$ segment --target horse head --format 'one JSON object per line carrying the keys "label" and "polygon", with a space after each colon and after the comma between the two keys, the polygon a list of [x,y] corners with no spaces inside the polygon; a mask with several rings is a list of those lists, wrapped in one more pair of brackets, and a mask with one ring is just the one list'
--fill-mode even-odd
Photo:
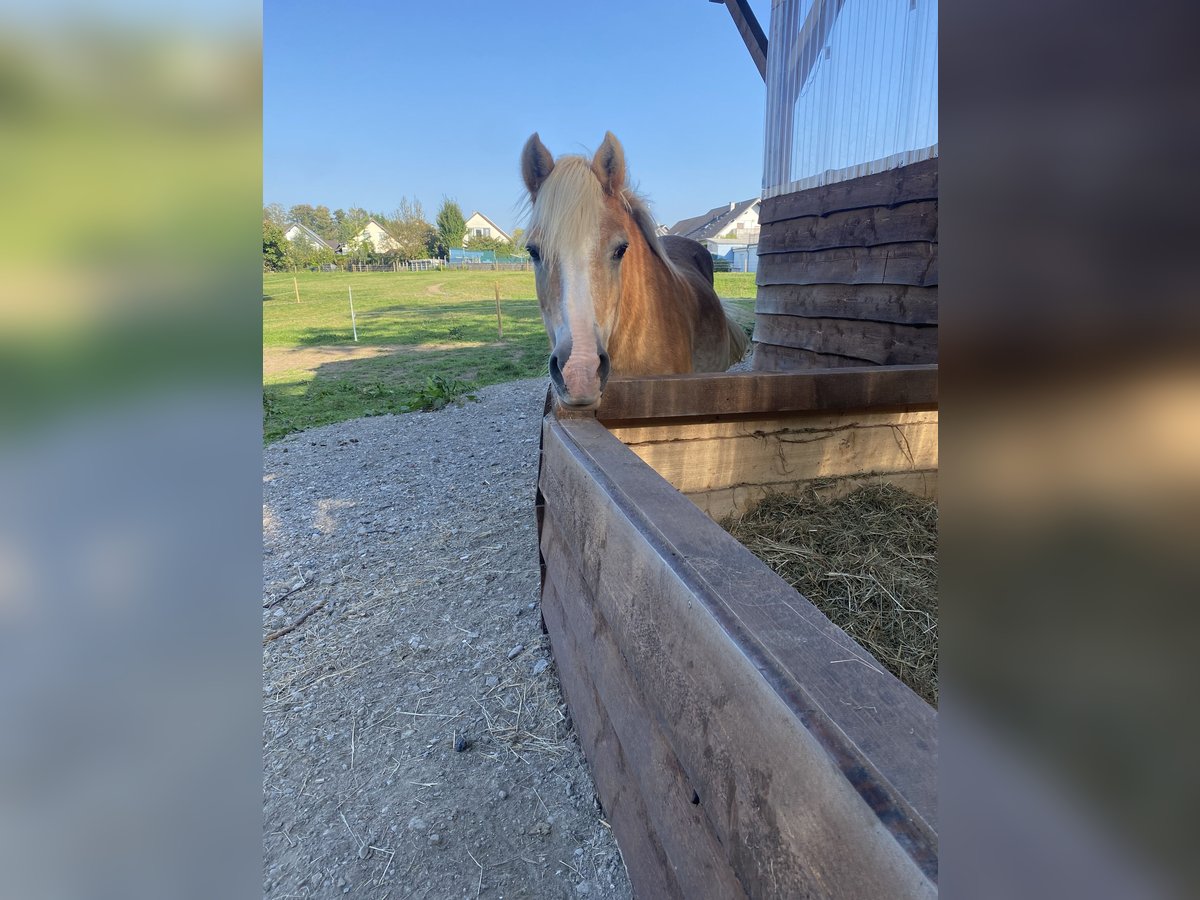
{"label": "horse head", "polygon": [[599,402],[611,369],[608,347],[621,317],[622,269],[632,243],[636,256],[650,243],[657,249],[653,219],[627,187],[623,148],[610,131],[591,160],[578,156],[563,156],[556,162],[536,133],[528,139],[521,156],[522,176],[530,197],[531,213],[526,241],[535,268],[538,299],[551,347],[549,369],[552,382],[563,405],[586,408]]}

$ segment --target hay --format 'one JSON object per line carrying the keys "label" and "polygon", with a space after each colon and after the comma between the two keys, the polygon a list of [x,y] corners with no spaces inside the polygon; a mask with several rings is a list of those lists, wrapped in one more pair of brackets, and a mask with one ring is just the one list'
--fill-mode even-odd
{"label": "hay", "polygon": [[936,707],[938,691],[937,634],[937,505],[933,500],[925,500],[886,483],[864,486],[840,497],[826,498],[828,482],[811,484],[800,496],[771,495],[743,516],[724,520],[722,526],[810,601],[915,692]]}

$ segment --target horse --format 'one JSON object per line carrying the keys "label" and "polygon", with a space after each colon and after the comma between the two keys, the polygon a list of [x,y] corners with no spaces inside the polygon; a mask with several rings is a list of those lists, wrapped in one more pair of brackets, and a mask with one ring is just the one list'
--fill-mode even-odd
{"label": "horse", "polygon": [[549,371],[555,393],[565,407],[586,408],[598,405],[610,375],[633,376],[723,371],[742,359],[748,343],[744,330],[727,316],[714,289],[712,256],[697,242],[677,236],[661,236],[644,199],[627,186],[624,151],[612,132],[608,132],[590,162],[585,156],[563,155],[556,161],[534,132],[521,153],[521,171],[531,208],[525,244],[535,268],[537,295],[550,346]]}

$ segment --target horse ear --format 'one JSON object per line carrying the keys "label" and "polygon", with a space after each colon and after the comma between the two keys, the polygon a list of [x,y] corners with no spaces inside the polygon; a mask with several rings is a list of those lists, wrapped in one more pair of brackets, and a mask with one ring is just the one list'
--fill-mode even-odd
{"label": "horse ear", "polygon": [[554,161],[550,151],[541,143],[539,135],[535,132],[527,141],[521,154],[521,169],[524,182],[530,194],[531,199],[535,198],[538,190],[550,174],[554,166]]}
{"label": "horse ear", "polygon": [[604,189],[609,195],[615,195],[624,187],[626,170],[623,149],[617,139],[610,131],[606,131],[604,140],[596,153],[592,162],[592,168]]}

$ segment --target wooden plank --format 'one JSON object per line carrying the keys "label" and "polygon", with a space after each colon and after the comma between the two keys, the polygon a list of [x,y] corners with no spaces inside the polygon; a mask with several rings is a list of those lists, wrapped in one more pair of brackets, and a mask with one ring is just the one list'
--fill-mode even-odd
{"label": "wooden plank", "polygon": [[[552,644],[575,669],[582,669],[590,683],[593,701],[604,709],[621,751],[617,764],[624,788],[636,787],[651,832],[660,846],[669,875],[685,898],[746,898],[701,804],[692,802],[695,792],[654,716],[649,711],[608,626],[579,574],[583,565],[574,548],[564,539],[552,513],[542,540],[543,551],[549,560],[559,609],[550,623]],[[585,745],[589,758],[602,756],[606,748]],[[645,885],[635,882],[639,895],[659,896]]]}
{"label": "wooden plank", "polygon": [[626,868],[639,896],[686,900],[660,841],[650,826],[648,811],[635,783],[627,777],[628,759],[607,715],[593,688],[586,665],[586,657],[578,655],[575,642],[564,639],[566,617],[554,578],[548,578],[543,587],[542,604],[543,616],[552,639],[552,651],[563,692],[581,743],[586,749],[591,772],[606,815],[617,839]]}
{"label": "wooden plank", "polygon": [[754,373],[682,375],[610,380],[595,417],[613,426],[630,420],[681,417],[706,417],[821,410],[839,410],[936,405],[937,397],[937,366],[862,367],[806,373]]}
{"label": "wooden plank", "polygon": [[936,713],[863,653],[858,646],[592,420],[559,423],[549,417],[541,485],[548,507],[579,552],[594,599],[689,779],[698,792],[742,885],[751,896],[934,896],[936,875]]}
{"label": "wooden plank", "polygon": [[915,326],[892,323],[838,318],[812,318],[783,315],[758,314],[756,318],[755,339],[761,343],[804,349],[862,359],[880,365],[898,365],[936,363],[938,358],[938,328],[934,326]]}
{"label": "wooden plank", "polygon": [[[713,520],[719,522],[731,515],[740,515],[749,511],[768,495],[778,493],[797,495],[809,485],[809,480],[799,480],[794,482],[765,485],[741,485],[717,490],[685,494],[687,498]],[[887,482],[918,496],[937,499],[937,470],[923,470],[910,472],[849,476],[822,485],[818,492],[823,496],[841,496],[865,485]]]}
{"label": "wooden plank", "polygon": [[752,363],[752,371],[766,373],[789,373],[796,374],[831,368],[855,368],[870,364],[869,360],[816,352],[803,349],[785,347],[755,342]]}
{"label": "wooden plank", "polygon": [[[580,454],[589,470],[585,488],[590,497],[620,510],[622,527],[632,522],[657,559],[670,569],[670,579],[690,588],[687,599],[689,609],[699,602],[717,616],[724,610],[735,614],[736,622],[721,620],[724,627],[746,639],[740,649],[753,655],[753,643],[770,643],[776,671],[802,672],[809,698],[823,708],[817,696],[828,690],[831,698],[862,687],[888,695],[889,707],[867,716],[847,714],[839,700],[825,709],[832,719],[856,734],[855,747],[877,744],[879,738],[890,739],[877,760],[905,765],[911,758],[894,744],[917,746],[936,738],[936,712],[884,670],[837,669],[818,659],[825,654],[812,643],[820,633],[834,642],[829,648],[849,649],[858,646],[810,604],[797,602],[797,596],[779,577],[706,517],[696,517],[694,506],[596,422],[555,423],[573,455]],[[936,822],[936,777],[924,757],[918,783],[909,785],[927,822]],[[584,537],[604,530],[587,505],[572,505],[564,519]],[[908,726],[892,732],[887,721]],[[771,601],[776,597],[789,601],[775,607]],[[783,619],[801,627],[779,627]],[[804,634],[805,640],[795,641],[796,634]],[[613,571],[626,571],[618,564]],[[623,591],[628,585],[614,584]]]}
{"label": "wooden plank", "polygon": [[838,211],[877,206],[895,206],[902,203],[938,199],[938,159],[934,158],[887,171],[766,199],[761,204],[759,217],[760,225],[812,215],[827,215]]}
{"label": "wooden plank", "polygon": [[792,483],[801,480],[879,473],[936,470],[938,463],[938,423],[860,425],[852,420],[837,428],[829,429],[798,427],[736,437],[640,443],[629,448],[679,491],[690,493],[716,490],[740,484],[763,485]]}
{"label": "wooden plank", "polygon": [[690,441],[759,436],[805,429],[816,432],[837,430],[849,424],[860,426],[877,426],[937,424],[939,415],[936,408],[929,406],[924,408],[793,412],[767,416],[741,417],[734,419],[670,421],[664,422],[652,420],[641,424],[607,426],[610,433],[628,446],[645,443]]}
{"label": "wooden plank", "polygon": [[812,251],[825,249],[868,246],[913,241],[936,242],[938,238],[938,200],[923,200],[891,207],[869,207],[832,213],[826,216],[815,215],[783,220],[762,225],[757,250],[759,257],[782,252]]}
{"label": "wooden plank", "polygon": [[755,313],[819,317],[863,319],[917,325],[935,325],[938,321],[938,288],[903,285],[842,285],[838,284],[796,285],[759,285],[755,305]]}
{"label": "wooden plank", "polygon": [[938,247],[937,243],[910,242],[868,247],[772,254],[759,258],[756,281],[758,285],[839,283],[844,284],[890,284],[932,286],[938,283]]}
{"label": "wooden plank", "polygon": [[768,47],[768,40],[747,0],[712,0],[712,2],[724,2],[762,78],[766,81],[766,71]]}

